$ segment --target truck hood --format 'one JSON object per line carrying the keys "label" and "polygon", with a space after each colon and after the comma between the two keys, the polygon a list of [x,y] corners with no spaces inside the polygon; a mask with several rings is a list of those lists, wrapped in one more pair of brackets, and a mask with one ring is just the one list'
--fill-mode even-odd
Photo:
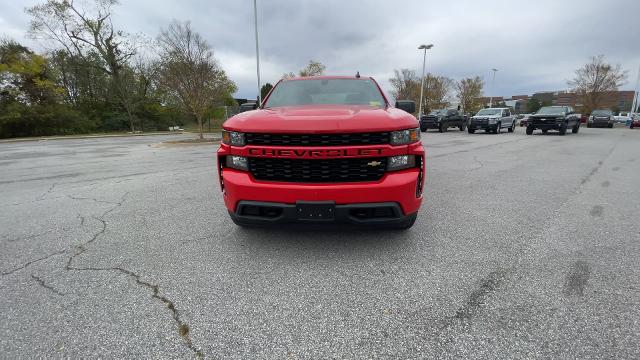
{"label": "truck hood", "polygon": [[496,119],[501,118],[501,115],[480,115],[478,116],[474,116],[471,118],[476,119]]}
{"label": "truck hood", "polygon": [[264,133],[318,133],[379,132],[415,128],[419,126],[417,119],[410,114],[392,107],[386,108],[358,105],[306,105],[260,109],[241,113],[228,119],[223,125],[224,129],[234,131]]}

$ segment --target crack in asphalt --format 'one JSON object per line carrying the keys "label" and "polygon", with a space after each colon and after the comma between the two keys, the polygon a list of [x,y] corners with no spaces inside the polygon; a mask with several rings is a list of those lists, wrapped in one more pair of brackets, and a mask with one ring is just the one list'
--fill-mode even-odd
{"label": "crack in asphalt", "polygon": [[87,241],[76,246],[77,251],[70,256],[65,266],[65,270],[70,271],[116,271],[132,277],[139,286],[144,287],[152,291],[152,297],[159,300],[166,305],[172,314],[172,317],[177,326],[178,333],[184,341],[186,345],[194,354],[199,359],[204,358],[203,352],[195,346],[189,334],[190,330],[188,323],[181,319],[178,311],[173,301],[165,296],[160,294],[160,289],[158,285],[142,280],[140,275],[130,270],[120,267],[99,268],[95,267],[77,267],[73,265],[75,259],[81,255],[88,251],[88,246],[94,242],[107,231],[107,222],[104,218],[116,209],[121,207],[129,193],[127,191],[121,198],[119,202],[110,202],[99,200],[94,198],[68,197],[77,200],[90,200],[99,203],[109,203],[115,205],[108,209],[100,217],[92,216],[93,218],[101,223],[101,228]]}
{"label": "crack in asphalt", "polygon": [[51,286],[46,284],[44,281],[44,280],[37,276],[32,274],[31,277],[34,281],[42,287],[52,292],[57,295],[62,296],[64,296],[67,295],[57,290]]}
{"label": "crack in asphalt", "polygon": [[27,262],[15,268],[1,272],[0,275],[3,276],[9,275],[26,268],[34,264],[48,259],[54,256],[59,255],[64,253],[68,250],[67,249],[63,249],[44,256]]}
{"label": "crack in asphalt", "polygon": [[203,359],[204,355],[203,351],[197,348],[194,344],[190,336],[190,328],[187,322],[181,319],[178,309],[176,307],[174,302],[164,295],[161,295],[161,291],[158,285],[142,280],[140,275],[130,270],[121,267],[99,268],[92,267],[80,268],[73,267],[66,270],[79,271],[116,271],[133,278],[138,286],[151,290],[153,298],[161,301],[171,312],[172,317],[177,326],[178,333],[185,342],[186,346],[193,352],[196,358]]}

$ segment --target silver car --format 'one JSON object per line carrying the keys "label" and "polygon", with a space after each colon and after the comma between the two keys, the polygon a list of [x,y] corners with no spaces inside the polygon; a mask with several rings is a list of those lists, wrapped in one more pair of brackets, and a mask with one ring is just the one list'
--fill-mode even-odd
{"label": "silver car", "polygon": [[507,129],[508,132],[513,132],[515,129],[516,121],[515,116],[511,114],[511,110],[508,108],[486,108],[481,110],[469,120],[468,131],[471,135],[477,130],[483,130],[486,132],[492,132],[495,134],[500,133],[502,129]]}

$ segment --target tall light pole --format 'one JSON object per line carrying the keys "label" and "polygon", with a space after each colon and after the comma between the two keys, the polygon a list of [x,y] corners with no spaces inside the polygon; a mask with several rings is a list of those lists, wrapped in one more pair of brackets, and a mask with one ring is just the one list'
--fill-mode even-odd
{"label": "tall light pole", "polygon": [[422,49],[424,50],[423,59],[422,76],[421,83],[419,107],[418,117],[419,121],[422,114],[422,108],[424,85],[425,76],[426,56],[426,52],[427,50],[432,48],[434,44],[430,44],[428,45],[423,44],[418,47],[418,49]]}
{"label": "tall light pole", "polygon": [[[494,71],[493,72],[493,76],[491,88],[491,92],[493,93],[494,89],[495,79],[496,73],[498,70],[494,68],[490,70]],[[492,95],[490,95],[490,102],[489,107],[492,108]]]}
{"label": "tall light pole", "polygon": [[257,7],[256,0],[253,1],[254,9],[254,18],[255,40],[256,55],[257,77],[257,93],[258,107],[261,102],[261,88],[260,71],[259,48],[258,28],[257,15]]}
{"label": "tall light pole", "polygon": [[640,84],[640,67],[639,65],[638,71],[638,75],[636,85],[634,91],[634,96],[632,104],[631,113],[635,113],[637,108],[640,103],[640,94],[638,93]]}

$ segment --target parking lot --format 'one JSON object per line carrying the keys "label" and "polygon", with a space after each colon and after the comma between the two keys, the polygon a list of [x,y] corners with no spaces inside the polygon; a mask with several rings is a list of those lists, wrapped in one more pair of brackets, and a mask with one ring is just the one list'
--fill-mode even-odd
{"label": "parking lot", "polygon": [[640,346],[640,131],[625,129],[583,129],[578,134],[525,136],[523,128],[497,135],[454,131],[423,133],[428,170],[425,200],[415,226],[407,231],[369,231],[365,229],[240,229],[231,222],[223,205],[216,174],[215,145],[159,145],[169,137],[158,136],[0,143],[0,352],[2,357],[211,358],[215,359],[428,358],[638,358]]}

